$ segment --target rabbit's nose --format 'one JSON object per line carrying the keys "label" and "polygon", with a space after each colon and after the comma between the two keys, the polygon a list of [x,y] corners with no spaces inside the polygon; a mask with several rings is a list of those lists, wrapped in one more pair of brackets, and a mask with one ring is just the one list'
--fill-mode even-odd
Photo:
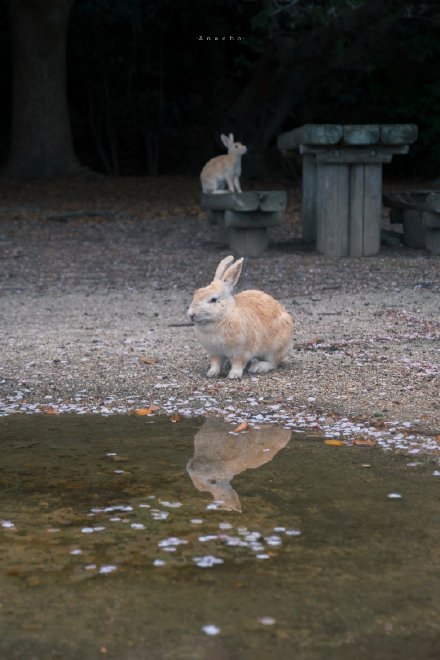
{"label": "rabbit's nose", "polygon": [[193,323],[195,318],[195,313],[190,309],[187,314],[189,318]]}

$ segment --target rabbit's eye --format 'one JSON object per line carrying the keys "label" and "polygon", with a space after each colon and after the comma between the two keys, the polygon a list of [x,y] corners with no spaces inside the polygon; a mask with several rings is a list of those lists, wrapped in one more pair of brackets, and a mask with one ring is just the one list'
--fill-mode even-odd
{"label": "rabbit's eye", "polygon": [[214,303],[218,302],[219,298],[215,296],[213,297],[207,301],[210,303]]}

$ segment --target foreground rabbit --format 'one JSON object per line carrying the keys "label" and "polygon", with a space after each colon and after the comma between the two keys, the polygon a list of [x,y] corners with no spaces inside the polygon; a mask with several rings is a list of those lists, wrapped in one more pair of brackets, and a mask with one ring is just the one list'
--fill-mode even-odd
{"label": "foreground rabbit", "polygon": [[207,377],[219,376],[224,361],[228,360],[231,366],[228,377],[232,379],[241,378],[247,365],[250,373],[266,373],[278,366],[290,347],[293,333],[293,319],[281,304],[269,295],[257,290],[249,290],[233,295],[233,289],[240,277],[243,259],[239,259],[234,263],[234,257],[228,256],[222,260],[217,268],[213,282],[207,286],[196,291],[188,311],[189,318],[194,322],[196,335],[209,354],[211,362]]}
{"label": "foreground rabbit", "polygon": [[241,174],[241,156],[247,152],[247,148],[239,142],[235,142],[232,132],[228,137],[222,134],[221,139],[223,143],[228,149],[228,154],[213,158],[206,163],[201,172],[200,176],[203,193],[208,193],[241,192],[239,179]]}

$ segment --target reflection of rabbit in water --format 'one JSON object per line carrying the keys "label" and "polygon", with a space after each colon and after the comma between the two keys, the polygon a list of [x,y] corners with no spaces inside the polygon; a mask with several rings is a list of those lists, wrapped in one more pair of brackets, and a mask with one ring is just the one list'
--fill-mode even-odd
{"label": "reflection of rabbit in water", "polygon": [[211,493],[215,501],[219,502],[219,508],[226,510],[241,511],[241,504],[237,493],[232,487],[230,483],[234,476],[250,468],[256,468],[272,460],[276,453],[289,442],[291,435],[289,430],[273,427],[267,427],[260,429],[250,429],[245,433],[234,436],[228,433],[232,427],[219,418],[212,417],[207,419],[194,438],[194,455],[187,464],[187,470],[196,488],[201,491],[207,491]]}

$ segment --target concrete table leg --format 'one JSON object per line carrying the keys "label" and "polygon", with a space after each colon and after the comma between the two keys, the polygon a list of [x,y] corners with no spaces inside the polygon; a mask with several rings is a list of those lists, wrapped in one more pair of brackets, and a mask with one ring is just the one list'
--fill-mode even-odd
{"label": "concrete table leg", "polygon": [[232,251],[241,256],[256,257],[263,253],[267,249],[269,242],[269,237],[267,228],[254,228],[256,229],[231,227],[229,230],[229,244]]}
{"label": "concrete table leg", "polygon": [[337,257],[348,255],[349,203],[349,166],[345,164],[337,165],[317,162],[317,197],[316,206],[317,228],[317,250],[325,255]]}
{"label": "concrete table leg", "polygon": [[316,212],[317,220],[317,250],[325,255],[337,257],[346,256],[355,257],[376,255],[380,248],[380,229],[382,186],[382,163],[343,163],[339,164],[318,162],[316,178],[317,194]]}
{"label": "concrete table leg", "polygon": [[316,159],[314,155],[310,154],[304,154],[302,160],[302,218],[303,240],[307,242],[315,242],[317,237],[316,201],[317,192],[316,189]]}
{"label": "concrete table leg", "polygon": [[423,211],[416,209],[406,209],[401,212],[403,216],[404,238],[404,244],[410,247],[417,248],[425,248],[426,240],[426,231],[423,219]]}
{"label": "concrete table leg", "polygon": [[217,225],[217,230],[219,243],[226,245],[229,243],[229,231],[225,225],[225,212],[221,210],[208,210],[207,215],[209,224],[213,225]]}
{"label": "concrete table leg", "polygon": [[378,253],[380,249],[380,227],[382,203],[382,166],[380,162],[373,164],[353,164],[350,168],[350,212],[348,253],[350,257],[372,256]]}

